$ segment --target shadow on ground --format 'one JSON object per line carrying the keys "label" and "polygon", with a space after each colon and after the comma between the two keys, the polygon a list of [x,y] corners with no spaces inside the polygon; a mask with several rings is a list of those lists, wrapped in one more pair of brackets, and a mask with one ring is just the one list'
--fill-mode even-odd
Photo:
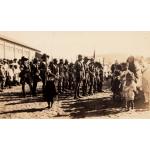
{"label": "shadow on ground", "polygon": [[[77,118],[94,117],[106,116],[110,117],[111,114],[116,115],[121,112],[121,108],[120,107],[116,107],[111,99],[110,95],[104,97],[104,95],[100,96],[101,94],[100,95],[99,93],[99,98],[91,98],[93,97],[88,98],[84,97],[84,98],[78,100],[74,100],[71,94],[72,93],[66,92],[65,94],[59,95],[59,99],[61,102],[61,107],[66,114],[64,114],[61,117],[69,115],[71,119],[72,118],[77,119]],[[45,102],[43,98],[41,93],[38,93],[38,97],[33,97],[31,98],[28,94],[26,98],[25,98],[21,96],[21,93],[14,92],[12,93],[1,93],[0,98],[0,102],[6,102],[5,106],[6,105],[11,105],[22,104],[40,102]],[[30,113],[44,110],[46,108],[31,108],[29,109],[15,110],[3,112],[0,112],[0,115],[4,114],[17,113],[21,113],[25,112]],[[136,101],[136,105],[135,105],[137,109],[145,106],[143,104],[144,98],[143,93],[140,93],[138,97],[137,95]],[[60,115],[53,117],[60,117],[61,113]]]}
{"label": "shadow on ground", "polygon": [[46,108],[34,108],[30,109],[26,109],[16,110],[11,111],[1,112],[0,114],[7,114],[12,113],[10,114],[15,113],[20,113],[27,112],[28,113],[40,111],[44,110]]}
{"label": "shadow on ground", "polygon": [[71,102],[65,101],[62,102],[62,108],[64,111],[69,113],[71,118],[81,118],[90,117],[103,116],[107,115],[116,114],[120,112],[120,109],[116,109],[116,107],[114,107],[113,103],[110,97],[101,97],[103,98],[98,98],[84,99],[80,99],[76,101],[75,100],[71,100]]}

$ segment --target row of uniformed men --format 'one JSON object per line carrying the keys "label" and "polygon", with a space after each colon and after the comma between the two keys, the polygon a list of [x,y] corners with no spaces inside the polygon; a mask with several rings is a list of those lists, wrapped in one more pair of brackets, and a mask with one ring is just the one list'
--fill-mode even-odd
{"label": "row of uniformed men", "polygon": [[[54,80],[56,91],[58,93],[63,93],[69,90],[74,91],[74,98],[81,98],[81,92],[83,96],[85,96],[89,94],[92,94],[97,91],[100,92],[102,91],[103,73],[103,69],[102,65],[98,62],[94,62],[94,60],[92,57],[90,60],[86,57],[83,59],[82,55],[78,55],[78,57],[77,61],[73,64],[74,63],[69,63],[67,60],[63,61],[63,59],[60,59],[59,64],[57,60],[58,59],[53,59],[49,64],[48,62],[48,57],[45,53],[41,58],[41,61],[39,61],[35,58],[30,66],[26,58],[22,58],[21,71],[20,78],[21,76],[21,83],[23,86],[23,92],[25,96],[25,92],[24,87],[25,83],[29,83],[30,89],[32,88],[32,94],[36,96],[36,91],[37,83],[41,80],[43,84],[43,95],[45,90],[46,82],[50,80]],[[31,79],[33,83],[32,85],[31,83]]]}

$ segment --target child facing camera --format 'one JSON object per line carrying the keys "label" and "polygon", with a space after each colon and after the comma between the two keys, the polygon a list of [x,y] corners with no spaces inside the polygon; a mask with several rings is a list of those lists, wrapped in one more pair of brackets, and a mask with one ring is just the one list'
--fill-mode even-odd
{"label": "child facing camera", "polygon": [[127,111],[132,110],[130,109],[134,110],[134,106],[135,94],[137,92],[136,83],[135,83],[133,75],[129,73],[127,73],[126,77],[126,81],[124,83],[123,88],[123,92],[125,100],[125,107]]}

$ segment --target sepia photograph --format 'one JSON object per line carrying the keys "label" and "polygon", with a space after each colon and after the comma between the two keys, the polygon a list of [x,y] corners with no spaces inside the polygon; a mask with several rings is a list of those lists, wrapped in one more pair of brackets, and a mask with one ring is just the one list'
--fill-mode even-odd
{"label": "sepia photograph", "polygon": [[0,31],[0,118],[3,119],[150,119],[150,35],[150,31]]}
{"label": "sepia photograph", "polygon": [[127,150],[131,149],[140,150],[147,150],[150,146],[149,141],[150,129],[150,8],[150,0],[61,0],[40,0],[36,1],[32,0],[2,0],[0,10],[0,143],[0,148],[6,150],[45,150],[49,149],[60,150],[104,150]]}

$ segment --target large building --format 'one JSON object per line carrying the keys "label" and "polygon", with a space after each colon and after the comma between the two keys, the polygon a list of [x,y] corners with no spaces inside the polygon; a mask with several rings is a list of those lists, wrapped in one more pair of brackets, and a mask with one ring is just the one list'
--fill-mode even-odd
{"label": "large building", "polygon": [[0,59],[4,59],[2,58],[8,59],[12,59],[16,58],[19,59],[23,56],[24,56],[30,60],[31,60],[35,57],[36,57],[37,54],[40,54],[41,51],[28,46],[14,41],[10,40],[6,38],[0,37]]}

